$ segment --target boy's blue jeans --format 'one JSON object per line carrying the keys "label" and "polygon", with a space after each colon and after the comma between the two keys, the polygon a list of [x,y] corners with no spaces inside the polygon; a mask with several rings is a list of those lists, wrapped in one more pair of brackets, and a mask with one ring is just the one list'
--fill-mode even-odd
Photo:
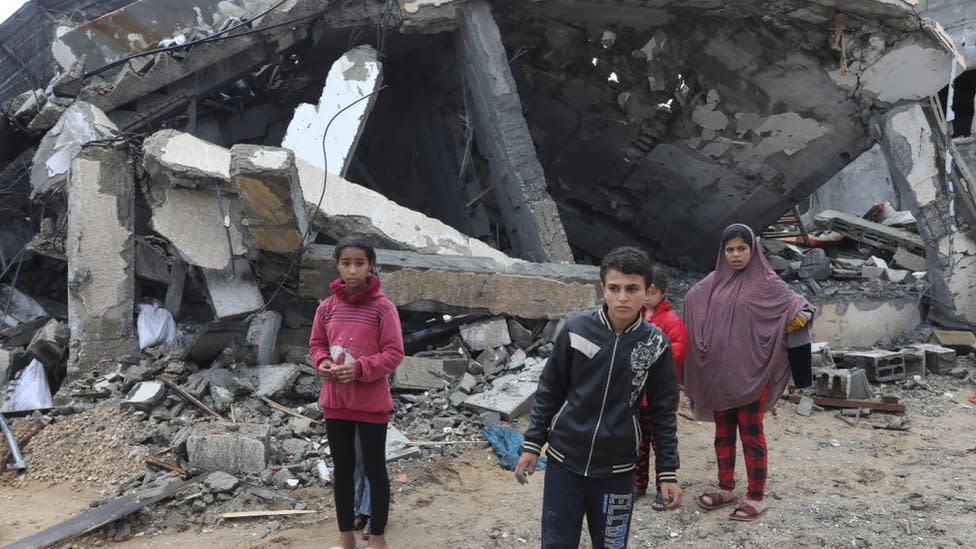
{"label": "boy's blue jeans", "polygon": [[371,514],[370,489],[368,480],[365,472],[365,468],[359,435],[357,430],[355,438],[356,463],[354,475],[355,507],[357,515],[369,517]]}
{"label": "boy's blue jeans", "polygon": [[628,540],[633,504],[633,472],[622,473],[609,478],[589,478],[571,472],[555,460],[549,460],[545,471],[542,523],[542,549],[578,549],[581,534],[582,518],[586,517],[593,549],[626,549]]}

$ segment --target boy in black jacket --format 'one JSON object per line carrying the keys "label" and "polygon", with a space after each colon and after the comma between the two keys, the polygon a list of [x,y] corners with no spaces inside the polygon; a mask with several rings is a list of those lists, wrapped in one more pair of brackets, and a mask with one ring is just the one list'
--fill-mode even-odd
{"label": "boy in black jacket", "polygon": [[542,548],[547,549],[578,548],[583,518],[585,514],[593,549],[626,548],[633,505],[633,474],[636,464],[641,433],[637,417],[645,390],[651,404],[652,430],[656,443],[656,471],[663,499],[675,507],[680,506],[682,495],[675,473],[679,466],[676,431],[675,398],[678,388],[669,340],[660,330],[642,319],[640,312],[653,277],[650,261],[645,253],[629,246],[608,252],[600,266],[601,284],[606,303],[601,309],[572,316],[557,338],[540,380],[522,455],[515,469],[516,480],[525,484],[546,444],[549,461],[545,476],[542,522]]}

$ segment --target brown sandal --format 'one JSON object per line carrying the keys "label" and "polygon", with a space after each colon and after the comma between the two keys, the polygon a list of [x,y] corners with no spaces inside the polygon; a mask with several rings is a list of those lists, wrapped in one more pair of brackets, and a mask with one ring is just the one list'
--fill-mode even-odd
{"label": "brown sandal", "polygon": [[[730,492],[726,491],[716,491],[714,492],[707,492],[696,497],[696,501],[699,506],[706,510],[715,510],[739,502],[739,498]],[[708,498],[711,503],[704,501],[704,498]]]}
{"label": "brown sandal", "polygon": [[766,512],[767,508],[764,506],[761,508],[757,508],[752,502],[744,501],[727,517],[732,520],[747,522],[754,521]]}

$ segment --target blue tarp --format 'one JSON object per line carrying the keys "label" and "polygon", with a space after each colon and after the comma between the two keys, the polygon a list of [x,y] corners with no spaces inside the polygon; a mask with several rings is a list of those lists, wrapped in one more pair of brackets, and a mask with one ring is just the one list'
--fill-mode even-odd
{"label": "blue tarp", "polygon": [[[514,470],[522,453],[524,441],[523,436],[516,430],[496,424],[485,427],[482,431],[483,435],[490,443],[499,460],[500,464],[507,470]],[[545,469],[545,457],[540,457],[535,470],[541,471]]]}

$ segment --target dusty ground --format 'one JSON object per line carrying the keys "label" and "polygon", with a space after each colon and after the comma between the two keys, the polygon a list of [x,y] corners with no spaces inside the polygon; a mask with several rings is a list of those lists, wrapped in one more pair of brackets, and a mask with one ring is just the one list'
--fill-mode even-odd
{"label": "dusty ground", "polygon": [[[682,510],[665,513],[652,512],[646,499],[638,501],[630,547],[864,547],[887,548],[928,547],[976,547],[976,408],[966,401],[975,387],[961,380],[931,376],[925,388],[903,389],[890,386],[882,390],[899,394],[908,406],[909,431],[874,430],[870,424],[886,424],[892,416],[876,413],[852,426],[835,417],[835,411],[817,411],[810,418],[797,415],[793,404],[783,401],[765,421],[770,450],[769,513],[752,524],[730,522],[722,511],[702,513],[691,497],[712,486],[715,470],[711,425],[680,418],[681,480],[687,496]],[[473,449],[455,458],[437,458],[396,465],[392,475],[395,501],[387,537],[396,549],[538,547],[542,473],[536,475],[527,487],[518,486],[508,471],[502,471],[488,449]],[[182,498],[176,497],[128,520],[126,541],[114,542],[114,525],[69,545],[75,547],[117,546],[123,548],[185,546],[218,549],[274,546],[308,548],[328,546],[337,536],[329,488],[289,492],[319,514],[283,518],[225,520],[208,527],[168,522],[166,510]],[[81,511],[119,476],[102,469],[92,481],[58,480],[50,472],[67,466],[62,453],[47,455],[28,455],[36,470],[28,475],[5,472],[0,481],[0,543],[7,543],[61,521]],[[86,431],[83,417],[61,425],[61,439],[102,449],[120,471],[138,460],[138,446],[127,447],[112,433]],[[83,466],[92,466],[91,451],[69,456]]]}

